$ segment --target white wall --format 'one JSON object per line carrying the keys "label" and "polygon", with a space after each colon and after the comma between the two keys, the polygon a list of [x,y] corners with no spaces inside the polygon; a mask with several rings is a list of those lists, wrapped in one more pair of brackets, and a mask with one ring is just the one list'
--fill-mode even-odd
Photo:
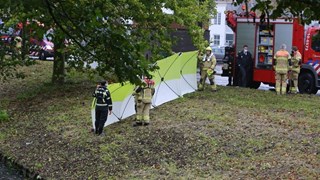
{"label": "white wall", "polygon": [[233,32],[226,24],[225,17],[226,19],[225,13],[224,13],[227,9],[227,5],[231,6],[230,5],[232,2],[232,0],[216,0],[217,13],[221,13],[221,24],[219,25],[214,25],[214,19],[211,19],[210,22],[211,25],[209,26],[210,34],[210,45],[213,45],[213,39],[214,35],[220,35],[220,42],[219,46],[225,46],[226,44],[226,34],[233,34]]}

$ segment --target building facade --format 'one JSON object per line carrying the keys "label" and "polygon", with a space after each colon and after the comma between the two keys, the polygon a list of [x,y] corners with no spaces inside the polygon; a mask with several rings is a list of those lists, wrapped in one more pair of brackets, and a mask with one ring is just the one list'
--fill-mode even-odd
{"label": "building facade", "polygon": [[233,32],[227,25],[225,20],[226,16],[224,12],[227,10],[232,10],[229,8],[234,8],[232,4],[233,0],[216,0],[216,4],[217,12],[216,16],[212,19],[210,20],[210,24],[211,24],[209,28],[210,32],[210,45],[213,46],[217,46],[221,47],[230,45],[234,42],[233,36]]}

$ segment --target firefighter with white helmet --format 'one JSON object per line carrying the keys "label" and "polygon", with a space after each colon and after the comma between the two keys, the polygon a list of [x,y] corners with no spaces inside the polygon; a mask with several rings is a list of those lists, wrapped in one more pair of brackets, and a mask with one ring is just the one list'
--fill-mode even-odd
{"label": "firefighter with white helmet", "polygon": [[289,78],[290,86],[290,92],[293,93],[297,93],[298,78],[299,72],[300,74],[300,69],[301,61],[302,57],[301,54],[296,46],[293,46],[292,49],[292,66],[290,68]]}
{"label": "firefighter with white helmet", "polygon": [[148,76],[143,79],[142,85],[136,87],[133,93],[133,94],[135,97],[136,118],[136,122],[132,125],[135,126],[139,126],[143,125],[145,126],[149,125],[150,121],[150,117],[149,112],[151,108],[152,100],[152,98],[155,92],[155,88],[154,87],[155,83],[153,79],[152,81],[152,76]]}
{"label": "firefighter with white helmet", "polygon": [[206,52],[203,56],[199,50],[198,59],[200,67],[200,77],[201,75],[200,81],[198,85],[198,90],[200,90],[200,91],[204,89],[206,79],[208,76],[209,82],[210,80],[211,89],[214,91],[216,91],[216,84],[214,80],[214,71],[216,64],[216,59],[212,51],[212,48],[210,47],[205,48]]}
{"label": "firefighter with white helmet", "polygon": [[19,54],[21,54],[22,40],[23,39],[19,36],[16,36],[14,39],[15,46],[14,50]]}
{"label": "firefighter with white helmet", "polygon": [[16,36],[14,39],[15,44],[16,48],[21,48],[22,46],[22,38],[20,36]]}
{"label": "firefighter with white helmet", "polygon": [[286,49],[286,45],[284,44],[282,44],[280,50],[277,51],[274,56],[275,62],[274,62],[276,85],[276,93],[279,94],[286,94],[286,88],[287,84],[286,83],[289,66],[291,66],[291,56],[287,50]]}

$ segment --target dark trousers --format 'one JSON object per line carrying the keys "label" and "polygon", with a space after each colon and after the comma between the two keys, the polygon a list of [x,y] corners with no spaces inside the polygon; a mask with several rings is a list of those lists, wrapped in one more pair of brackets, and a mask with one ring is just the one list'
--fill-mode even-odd
{"label": "dark trousers", "polygon": [[238,86],[242,87],[246,87],[247,85],[247,75],[246,70],[243,66],[239,66],[238,69]]}
{"label": "dark trousers", "polygon": [[95,119],[95,133],[99,135],[102,134],[105,123],[107,121],[108,113],[108,109],[104,108],[103,109],[101,108],[96,107],[95,116],[96,116]]}
{"label": "dark trousers", "polygon": [[250,87],[250,86],[252,82],[252,75],[253,71],[251,67],[246,67],[240,66],[238,69],[238,86],[243,87]]}

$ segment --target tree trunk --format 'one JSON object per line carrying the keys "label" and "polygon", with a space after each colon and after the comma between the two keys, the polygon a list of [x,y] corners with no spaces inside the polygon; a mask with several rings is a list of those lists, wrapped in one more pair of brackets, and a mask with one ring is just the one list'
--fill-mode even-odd
{"label": "tree trunk", "polygon": [[27,47],[26,40],[27,39],[26,30],[27,29],[26,24],[27,21],[25,20],[23,20],[22,24],[21,35],[22,41],[21,54],[21,58],[24,64],[25,62],[26,55],[27,49],[26,51]]}
{"label": "tree trunk", "polygon": [[54,42],[55,47],[54,48],[54,61],[52,79],[52,83],[55,84],[64,84],[65,80],[65,56],[64,49],[65,47],[62,39],[56,38]]}

